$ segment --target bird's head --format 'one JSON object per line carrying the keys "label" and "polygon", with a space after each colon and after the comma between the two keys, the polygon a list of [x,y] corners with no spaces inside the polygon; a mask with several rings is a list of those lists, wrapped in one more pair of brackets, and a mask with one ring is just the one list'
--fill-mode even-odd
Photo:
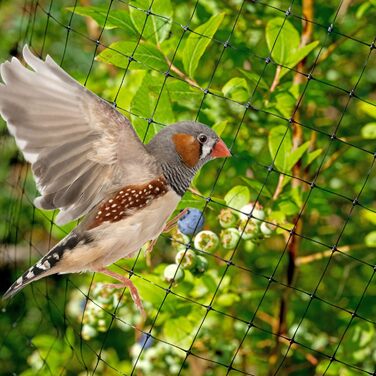
{"label": "bird's head", "polygon": [[162,129],[151,141],[147,147],[152,150],[154,155],[158,155],[162,162],[167,162],[175,164],[182,164],[191,169],[198,169],[205,163],[214,158],[227,157],[232,155],[225,144],[215,132],[207,126],[197,122],[183,121],[171,125]]}
{"label": "bird's head", "polygon": [[[184,189],[185,190],[193,177],[195,172],[207,162],[215,158],[228,157],[232,155],[223,140],[211,129],[207,126],[198,122],[186,121],[182,121],[163,128],[150,142],[147,146],[147,149],[158,158],[164,169],[165,175],[170,176],[170,180],[176,177],[185,182]],[[180,189],[181,193],[184,190]]]}

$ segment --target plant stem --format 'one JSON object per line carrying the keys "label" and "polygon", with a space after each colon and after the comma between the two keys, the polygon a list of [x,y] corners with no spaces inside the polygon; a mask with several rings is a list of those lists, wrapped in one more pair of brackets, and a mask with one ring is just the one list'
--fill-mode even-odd
{"label": "plant stem", "polygon": [[[327,250],[322,252],[314,253],[310,255],[298,257],[296,260],[296,264],[299,265],[307,264],[312,262],[321,260],[321,259],[330,257],[333,253],[332,250]],[[339,250],[341,252],[336,252],[332,255],[334,256],[338,255],[342,253],[347,253],[356,250],[364,249],[366,245],[362,244],[357,244],[359,245],[351,245],[341,246]],[[376,247],[367,247],[367,249],[376,249]]]}
{"label": "plant stem", "polygon": [[271,94],[279,84],[280,76],[282,68],[279,64],[276,69],[275,75],[271,86],[270,89]]}

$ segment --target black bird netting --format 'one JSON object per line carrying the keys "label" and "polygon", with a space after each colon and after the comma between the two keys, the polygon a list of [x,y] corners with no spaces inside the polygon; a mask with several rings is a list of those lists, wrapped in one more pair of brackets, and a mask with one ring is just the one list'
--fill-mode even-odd
{"label": "black bird netting", "polygon": [[[3,40],[0,50],[2,61],[15,54],[18,58],[25,43],[43,59],[48,54],[78,81],[114,105],[131,120],[139,136],[146,143],[163,127],[178,120],[193,119],[209,125],[226,141],[234,156],[207,164],[198,175],[177,209],[196,208],[195,230],[187,235],[183,225],[161,235],[151,255],[140,250],[136,258],[118,261],[112,268],[130,277],[139,290],[148,316],[143,320],[126,291],[107,289],[102,283],[110,280],[99,274],[52,276],[31,284],[12,300],[1,304],[0,374],[49,375],[376,375],[376,256],[375,160],[376,118],[375,29],[376,5],[374,1],[319,1],[173,0],[99,1],[27,0],[0,2],[0,28]],[[1,278],[4,292],[15,279],[77,224],[59,226],[54,223],[55,212],[41,211],[32,205],[37,193],[30,170],[1,122],[0,214]]]}

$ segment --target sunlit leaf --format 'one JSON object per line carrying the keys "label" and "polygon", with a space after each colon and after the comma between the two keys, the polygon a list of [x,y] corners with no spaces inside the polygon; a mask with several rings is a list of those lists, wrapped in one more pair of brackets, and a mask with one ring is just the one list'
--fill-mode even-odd
{"label": "sunlit leaf", "polygon": [[248,187],[239,185],[234,187],[226,194],[224,198],[227,205],[231,207],[239,210],[244,206],[249,203],[250,199],[250,193]]}
{"label": "sunlit leaf", "polygon": [[307,159],[305,165],[305,166],[309,166],[322,152],[322,149],[317,149],[307,154]]}
{"label": "sunlit leaf", "polygon": [[[121,68],[127,68],[128,64],[130,69],[153,69],[162,71],[167,70],[167,64],[163,54],[154,45],[147,43],[140,43],[137,47],[137,42],[125,41],[119,41],[112,44],[98,55],[96,59],[103,62],[109,63]],[[129,57],[133,55],[135,60],[129,66]]]}
{"label": "sunlit leaf", "polygon": [[78,6],[79,7],[71,7],[65,8],[69,11],[82,16],[90,17],[102,27],[105,25],[106,29],[120,28],[125,31],[127,36],[134,36],[138,34],[133,25],[128,12],[123,10],[111,10],[111,12],[108,12],[108,7],[95,7],[97,6],[82,7]]}
{"label": "sunlit leaf", "polygon": [[287,167],[290,171],[294,165],[301,159],[303,155],[307,150],[310,144],[310,141],[307,141],[307,142],[301,145],[297,148],[291,151],[291,152],[288,156]]}
{"label": "sunlit leaf", "polygon": [[250,188],[255,191],[256,191],[257,194],[261,193],[261,195],[270,198],[272,197],[272,195],[266,186],[260,182],[256,179],[252,179],[244,177],[241,177],[242,180],[247,183]]}
{"label": "sunlit leaf", "polygon": [[276,126],[270,130],[268,140],[269,150],[271,157],[274,161],[275,166],[281,171],[286,172],[289,168],[290,164],[288,160],[290,154],[292,150],[292,146],[291,135],[290,131],[284,126]]}
{"label": "sunlit leaf", "polygon": [[299,47],[300,39],[299,33],[291,23],[287,19],[278,17],[272,19],[267,23],[266,30],[266,34],[265,34],[268,47],[271,52],[273,60],[278,64],[285,65],[288,61],[292,51],[293,51]]}
{"label": "sunlit leaf", "polygon": [[245,78],[237,77],[233,77],[222,87],[222,91],[224,96],[232,99],[239,102],[246,102],[249,97],[249,91],[247,82]]}
{"label": "sunlit leaf", "polygon": [[[183,52],[183,62],[184,68],[190,77],[194,77],[194,74],[197,68],[201,58],[211,41],[211,39],[219,27],[222,22],[224,17],[224,13],[220,13],[211,17],[209,20],[195,29],[194,32],[190,32],[185,44]],[[204,37],[198,34],[206,35]]]}
{"label": "sunlit leaf", "polygon": [[371,122],[362,127],[361,132],[362,137],[366,139],[375,139],[376,137],[376,122]]}
{"label": "sunlit leaf", "polygon": [[[168,37],[171,26],[170,18],[172,17],[173,11],[170,0],[132,0],[129,9],[131,19],[135,27],[145,40],[158,44]],[[152,14],[147,15],[146,11],[150,9],[150,5]]]}

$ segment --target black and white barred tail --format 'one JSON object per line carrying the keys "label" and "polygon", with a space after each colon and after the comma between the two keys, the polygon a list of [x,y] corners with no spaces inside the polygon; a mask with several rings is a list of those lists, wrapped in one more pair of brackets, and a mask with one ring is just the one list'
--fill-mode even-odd
{"label": "black and white barred tail", "polygon": [[16,294],[27,285],[32,282],[58,272],[56,266],[61,259],[65,251],[69,249],[73,249],[82,239],[75,233],[71,233],[63,239],[55,246],[42,258],[34,265],[22,274],[10,287],[3,296],[3,300],[9,298]]}

